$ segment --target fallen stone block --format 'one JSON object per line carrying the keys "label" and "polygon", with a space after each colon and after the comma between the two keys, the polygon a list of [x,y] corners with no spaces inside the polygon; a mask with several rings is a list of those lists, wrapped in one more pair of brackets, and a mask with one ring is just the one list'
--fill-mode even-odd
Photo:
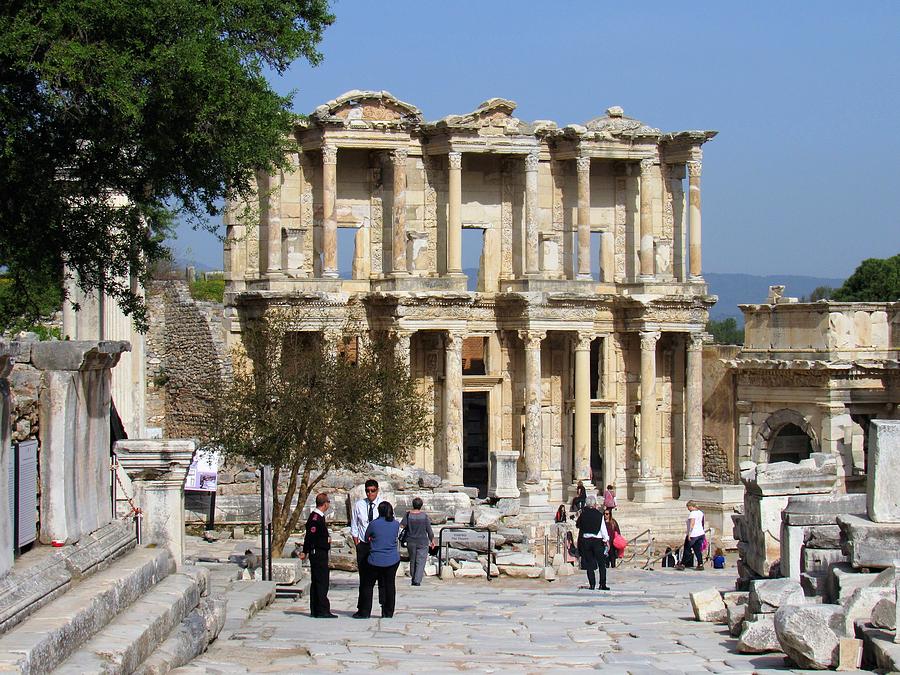
{"label": "fallen stone block", "polygon": [[857,620],[868,622],[877,603],[884,599],[892,600],[894,596],[894,589],[889,587],[869,587],[857,589],[843,605],[845,614],[845,631],[847,635],[854,635],[854,625]]}
{"label": "fallen stone block", "polygon": [[727,608],[718,590],[714,589],[706,589],[699,591],[690,593],[690,600],[696,621],[722,623],[727,623]]}
{"label": "fallen stone block", "polygon": [[432,563],[427,563],[424,567],[424,576],[437,576],[437,565]]}
{"label": "fallen stone block", "polygon": [[840,549],[840,528],[836,525],[823,525],[821,526],[811,526],[807,528],[804,534],[804,545],[811,548],[822,549]]}
{"label": "fallen stone block", "polygon": [[888,598],[883,598],[876,603],[872,611],[870,619],[873,626],[888,630],[896,630],[897,624],[896,620],[897,612],[896,601]]}
{"label": "fallen stone block", "polygon": [[742,631],[745,619],[749,616],[748,607],[745,603],[741,605],[726,605],[727,616],[726,618],[729,629],[729,632],[732,637],[739,637]]}
{"label": "fallen stone block", "polygon": [[462,562],[460,568],[454,571],[454,577],[459,578],[487,578],[487,573],[480,563],[467,562]]}
{"label": "fallen stone block", "polygon": [[507,565],[534,566],[536,562],[534,554],[530,553],[510,551],[511,552],[502,551],[495,553],[495,559],[498,565]]}
{"label": "fallen stone block", "polygon": [[841,638],[839,645],[839,656],[837,668],[838,671],[857,671],[861,667],[863,651],[863,641],[853,638]]}
{"label": "fallen stone block", "polygon": [[557,571],[558,576],[571,576],[575,574],[575,571],[572,565],[568,563],[565,563],[559,567]]}
{"label": "fallen stone block", "polygon": [[519,543],[524,543],[526,538],[524,533],[521,529],[513,528],[504,528],[502,527],[497,529],[497,534],[504,537],[505,541],[512,544]]}
{"label": "fallen stone block", "polygon": [[900,672],[900,644],[894,643],[894,637],[890,632],[874,627],[866,627],[861,630],[864,643],[864,656],[866,663],[873,663],[879,671],[889,673]]}
{"label": "fallen stone block", "polygon": [[[867,511],[869,519],[878,523],[900,523],[900,493],[897,489],[897,483],[900,478],[900,420],[872,420],[870,427],[869,449],[867,463]],[[894,551],[898,550],[895,546]]]}
{"label": "fallen stone block", "polygon": [[782,651],[776,634],[774,624],[774,616],[771,612],[764,614],[757,614],[750,619],[744,621],[743,628],[740,634],[737,649],[741,653],[759,654]]}
{"label": "fallen stone block", "polygon": [[839,563],[846,562],[846,557],[840,549],[820,549],[805,547],[803,551],[801,562],[801,571],[810,574],[825,574],[831,565]]}
{"label": "fallen stone block", "polygon": [[500,498],[495,505],[495,506],[503,516],[514,516],[519,515],[520,509],[520,499],[516,498]]}
{"label": "fallen stone block", "polygon": [[535,566],[509,566],[500,564],[502,565],[498,565],[501,574],[513,578],[539,578],[542,572],[542,568]]}
{"label": "fallen stone block", "polygon": [[776,611],[774,617],[775,631],[783,652],[801,668],[818,669],[829,669],[838,666],[840,638],[846,637],[844,608],[837,605],[785,605]]}
{"label": "fallen stone block", "polygon": [[749,600],[749,611],[754,614],[773,613],[780,607],[787,604],[802,604],[805,600],[805,595],[799,581],[787,578],[780,579],[763,579],[752,581],[750,585]]}
{"label": "fallen stone block", "polygon": [[554,581],[557,577],[555,569],[551,566],[547,566],[542,569],[542,578],[548,581]]}
{"label": "fallen stone block", "polygon": [[856,589],[871,586],[879,575],[875,573],[860,573],[847,563],[840,563],[832,566],[827,577],[824,596],[827,603],[836,604],[842,604]]}
{"label": "fallen stone block", "polygon": [[357,568],[356,554],[348,552],[344,553],[340,552],[336,552],[332,550],[329,556],[329,567],[333,570],[338,570],[356,572]]}
{"label": "fallen stone block", "polygon": [[856,568],[866,567],[885,568],[892,566],[900,547],[900,523],[878,523],[861,516],[847,514],[838,516],[838,524],[841,529],[842,547],[848,556],[850,564]]}
{"label": "fallen stone block", "polygon": [[455,572],[452,567],[448,565],[441,566],[440,578],[445,581],[452,580],[455,576]]}
{"label": "fallen stone block", "polygon": [[274,559],[272,562],[272,580],[279,584],[295,584],[302,576],[302,568],[300,559]]}

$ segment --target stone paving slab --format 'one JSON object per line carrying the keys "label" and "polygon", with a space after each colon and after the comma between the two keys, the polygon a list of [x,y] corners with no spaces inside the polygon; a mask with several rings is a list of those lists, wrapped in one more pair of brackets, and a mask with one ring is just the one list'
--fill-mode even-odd
{"label": "stone paving slab", "polygon": [[734,578],[730,572],[618,569],[609,571],[610,593],[578,588],[586,583],[582,574],[554,581],[507,579],[496,581],[426,579],[421,587],[411,588],[406,580],[398,580],[397,610],[393,619],[353,620],[356,600],[355,574],[334,573],[330,600],[338,620],[310,619],[306,602],[277,601],[254,617],[228,640],[219,640],[190,665],[176,671],[185,675],[278,672],[355,672],[432,673],[445,672],[542,673],[558,671],[620,673],[715,673],[788,672],[783,655],[739,655],[726,627],[693,621],[688,593],[708,587],[731,590]]}

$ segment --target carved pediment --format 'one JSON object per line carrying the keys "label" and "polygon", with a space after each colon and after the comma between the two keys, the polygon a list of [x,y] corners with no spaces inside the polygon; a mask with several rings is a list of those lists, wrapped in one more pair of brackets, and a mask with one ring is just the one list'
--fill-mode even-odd
{"label": "carved pediment", "polygon": [[382,122],[414,125],[422,122],[422,114],[418,108],[397,98],[386,91],[368,91],[352,90],[323,105],[316,108],[311,118],[321,123],[345,124]]}
{"label": "carved pediment", "polygon": [[511,115],[516,107],[515,102],[507,99],[497,98],[492,98],[480,104],[473,112],[462,115],[450,115],[436,122],[432,126],[439,128],[463,129],[480,131],[487,130],[493,130],[497,133],[519,133],[521,121]]}
{"label": "carved pediment", "polygon": [[588,132],[598,132],[612,136],[626,135],[643,136],[652,136],[661,134],[659,129],[648,126],[636,119],[625,116],[621,107],[614,106],[607,109],[606,114],[586,122],[584,126]]}

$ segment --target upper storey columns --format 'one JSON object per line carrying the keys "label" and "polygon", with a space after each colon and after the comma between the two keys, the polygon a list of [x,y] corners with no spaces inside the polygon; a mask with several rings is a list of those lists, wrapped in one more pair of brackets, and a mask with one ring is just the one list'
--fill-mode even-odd
{"label": "upper storey columns", "polygon": [[534,149],[525,156],[525,276],[537,276],[539,272],[538,195],[538,179],[539,149]]}
{"label": "upper storey columns", "polygon": [[702,164],[700,160],[688,161],[687,166],[689,178],[690,234],[689,252],[690,264],[690,276],[696,278],[702,277],[701,262],[701,199],[700,184]]}
{"label": "upper storey columns", "polygon": [[590,250],[591,229],[590,224],[590,175],[591,159],[587,157],[578,157],[576,161],[577,183],[577,279],[587,280],[591,279]]}
{"label": "upper storey columns", "polygon": [[461,177],[462,153],[451,151],[448,155],[448,222],[447,245],[447,272],[452,275],[462,274],[461,259],[462,213],[462,182]]}
{"label": "upper storey columns", "polygon": [[640,269],[640,279],[644,281],[653,279],[655,271],[654,258],[655,254],[654,245],[652,214],[652,174],[655,161],[651,159],[645,159],[640,161],[640,209],[639,213],[640,229],[640,245],[639,249]]}
{"label": "upper storey columns", "polygon": [[326,278],[338,278],[337,251],[337,226],[336,203],[337,186],[336,182],[337,146],[325,143],[322,147],[322,160],[323,164],[322,181],[323,227],[322,245],[323,249],[323,271],[322,276]]}
{"label": "upper storey columns", "polygon": [[399,148],[392,151],[391,156],[393,167],[392,252],[392,260],[391,269],[393,275],[404,275],[408,274],[406,254],[406,192],[407,182],[406,169],[408,150],[404,148]]}

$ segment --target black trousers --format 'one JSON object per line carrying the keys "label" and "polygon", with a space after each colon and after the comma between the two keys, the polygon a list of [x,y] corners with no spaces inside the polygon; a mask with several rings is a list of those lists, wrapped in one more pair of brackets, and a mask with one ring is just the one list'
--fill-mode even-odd
{"label": "black trousers", "polygon": [[602,539],[594,538],[584,538],[582,541],[582,568],[586,570],[590,589],[596,588],[599,580],[599,586],[603,587],[607,585],[605,544]]}
{"label": "black trousers", "polygon": [[374,585],[378,582],[379,588],[379,599],[382,617],[392,617],[395,609],[396,589],[396,574],[400,562],[385,567],[369,565],[371,573],[367,577],[367,584],[361,588],[361,600],[364,604],[359,609],[359,613],[365,616],[371,615]]}
{"label": "black trousers", "polygon": [[309,554],[311,580],[310,587],[310,614],[314,617],[327,615],[331,613],[329,600],[327,596],[330,582],[330,574],[328,560],[328,551],[314,551]]}
{"label": "black trousers", "polygon": [[369,615],[371,611],[372,597],[370,591],[368,603],[368,611],[365,610],[364,595],[364,588],[371,583],[372,588],[376,582],[378,584],[379,602],[383,605],[384,601],[384,592],[382,584],[378,583],[378,578],[373,568],[368,562],[368,556],[370,552],[370,543],[360,541],[356,547],[356,551],[359,581],[359,590],[357,608],[358,613]]}

